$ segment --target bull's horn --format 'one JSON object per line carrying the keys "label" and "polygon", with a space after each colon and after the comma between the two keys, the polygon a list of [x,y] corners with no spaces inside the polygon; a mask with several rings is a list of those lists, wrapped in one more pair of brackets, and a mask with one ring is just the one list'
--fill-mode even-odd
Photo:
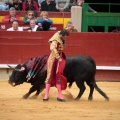
{"label": "bull's horn", "polygon": [[13,69],[16,67],[11,66],[8,64],[6,65],[10,68],[14,68]]}
{"label": "bull's horn", "polygon": [[22,72],[26,69],[23,67],[20,68],[22,69],[14,69],[17,71]]}

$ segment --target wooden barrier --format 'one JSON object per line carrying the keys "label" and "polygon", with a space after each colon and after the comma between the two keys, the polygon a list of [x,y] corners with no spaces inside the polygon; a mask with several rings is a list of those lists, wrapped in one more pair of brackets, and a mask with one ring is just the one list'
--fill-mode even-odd
{"label": "wooden barrier", "polygon": [[[90,56],[94,58],[97,64],[98,65],[103,66],[101,65],[112,66],[120,66],[120,53],[119,55],[120,47],[120,34],[118,33],[71,33],[69,37],[67,39],[67,46],[65,51],[67,55],[67,56],[80,55]],[[49,48],[48,39],[55,33],[54,31],[38,32],[31,33],[25,32],[15,32],[1,31],[0,34],[0,49],[1,47],[0,54],[0,63],[8,63],[8,61],[11,63],[19,63],[20,60],[22,62],[28,59],[33,56],[41,54],[48,54],[49,52]],[[12,55],[15,55],[16,56],[16,53],[15,54],[11,54],[15,52],[13,51],[17,52],[20,56],[20,58],[15,57],[15,61],[12,57]],[[22,56],[22,54],[29,56],[27,57]],[[30,51],[32,51],[33,54],[32,55]],[[6,50],[6,55],[5,53]]]}
{"label": "wooden barrier", "polygon": [[[67,56],[75,56],[79,55],[90,56],[96,61],[97,66],[102,66],[119,67],[120,65],[120,53],[119,55],[120,47],[120,34],[118,33],[71,33],[69,37],[67,37],[66,43],[67,43],[66,47],[65,52]],[[23,63],[33,57],[40,55],[49,54],[50,50],[49,49],[49,45],[48,40],[55,32],[56,31],[38,32],[31,33],[25,32],[15,32],[1,31],[0,34],[0,64],[14,64]],[[99,69],[96,76],[98,81],[99,80],[108,80],[120,81],[120,71],[119,69],[113,70],[115,69],[111,70]]]}

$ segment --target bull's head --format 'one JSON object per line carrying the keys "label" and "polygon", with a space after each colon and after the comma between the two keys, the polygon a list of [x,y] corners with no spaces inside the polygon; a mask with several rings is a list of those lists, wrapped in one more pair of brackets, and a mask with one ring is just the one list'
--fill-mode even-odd
{"label": "bull's head", "polygon": [[[25,77],[26,79],[25,74],[25,67],[21,66],[23,65],[18,64],[14,69],[13,67],[13,71],[9,79],[9,83],[13,86],[15,86],[23,83],[24,81],[25,83]],[[9,65],[9,67],[10,67],[10,66]]]}

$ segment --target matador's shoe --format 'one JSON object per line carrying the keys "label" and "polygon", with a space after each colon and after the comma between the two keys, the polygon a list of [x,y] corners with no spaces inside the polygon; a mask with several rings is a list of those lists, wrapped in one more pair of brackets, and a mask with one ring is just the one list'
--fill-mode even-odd
{"label": "matador's shoe", "polygon": [[49,100],[49,98],[45,99],[43,99],[44,102]]}
{"label": "matador's shoe", "polygon": [[63,102],[67,102],[66,101],[65,99],[61,99],[57,97],[57,101]]}

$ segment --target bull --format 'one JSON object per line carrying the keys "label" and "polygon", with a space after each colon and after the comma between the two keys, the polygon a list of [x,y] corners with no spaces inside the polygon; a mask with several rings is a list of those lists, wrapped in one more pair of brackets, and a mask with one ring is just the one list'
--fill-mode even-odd
{"label": "bull", "polygon": [[[74,56],[72,57],[67,57],[66,62],[65,68],[63,74],[64,72],[64,75],[67,79],[69,89],[72,86],[73,82],[76,82],[77,87],[79,88],[79,92],[76,98],[74,99],[78,100],[80,99],[84,92],[86,88],[84,83],[86,82],[90,89],[89,96],[88,95],[88,100],[92,100],[93,98],[94,87],[106,100],[109,100],[109,98],[97,85],[95,80],[96,68],[96,64],[92,57],[86,56]],[[31,83],[32,87],[29,89],[28,93],[27,93],[22,97],[25,99],[27,99],[30,95],[32,93],[36,91],[34,97],[36,97],[44,90],[45,86],[45,80],[47,75],[46,66],[46,60],[48,56],[44,55],[39,57],[39,63],[37,63],[36,72],[33,76],[29,77],[28,78],[31,69],[35,63],[37,58],[36,57],[32,58],[28,61],[23,64],[19,64],[14,68],[12,73],[9,79],[9,83],[13,86],[15,86],[25,83],[23,82]],[[34,71],[35,73],[35,70]]]}

